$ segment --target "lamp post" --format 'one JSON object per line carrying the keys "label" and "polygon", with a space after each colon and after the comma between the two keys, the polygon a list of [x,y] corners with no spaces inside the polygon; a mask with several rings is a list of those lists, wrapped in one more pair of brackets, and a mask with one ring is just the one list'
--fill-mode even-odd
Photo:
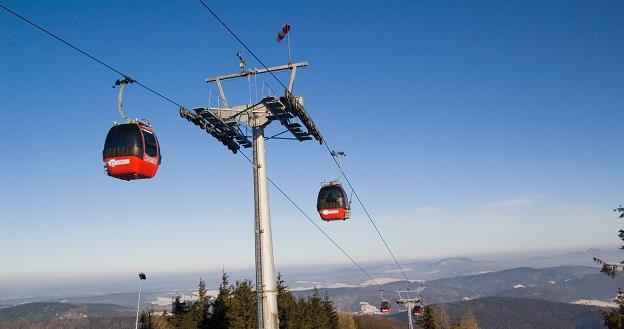
{"label": "lamp post", "polygon": [[139,285],[138,298],[137,307],[136,320],[135,325],[135,329],[138,329],[138,324],[140,305],[140,301],[142,282],[144,280],[146,280],[146,275],[142,272],[140,273],[139,274],[139,280],[140,278]]}

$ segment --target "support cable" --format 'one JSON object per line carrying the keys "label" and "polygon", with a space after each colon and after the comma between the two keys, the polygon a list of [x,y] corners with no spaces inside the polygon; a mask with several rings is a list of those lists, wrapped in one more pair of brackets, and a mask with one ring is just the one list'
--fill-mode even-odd
{"label": "support cable", "polygon": [[[268,181],[293,205],[296,209],[326,237],[329,241],[333,243],[336,248],[340,251],[361,271],[377,286],[381,289],[382,288],[380,284],[351,256],[332,238],[300,207],[292,198],[269,177],[267,177]],[[240,154],[253,166],[253,162],[245,153],[241,151]]]}
{"label": "support cable", "polygon": [[[57,35],[44,28],[25,17],[3,5],[4,4],[0,4],[0,8],[4,9],[4,10],[27,23],[52,37],[58,41],[75,50],[94,61],[101,65],[118,74],[126,78],[130,78],[130,77],[119,70],[101,60],[81,49]],[[135,83],[148,91],[173,104],[179,107],[183,107],[182,105],[168,97],[167,97],[144,84],[132,78],[131,78]]]}
{"label": "support cable", "polygon": [[342,175],[352,191],[352,195],[356,195],[355,196],[378,235],[384,244],[386,248],[392,257],[395,263],[400,270],[404,278],[415,291],[415,285],[414,285],[412,281],[408,279],[407,275],[389,246],[386,240],[383,236],[358,194],[355,190],[348,177],[344,171],[341,167],[337,159],[332,155],[332,151],[328,144],[326,138],[324,145],[330,154],[335,163],[342,171]]}

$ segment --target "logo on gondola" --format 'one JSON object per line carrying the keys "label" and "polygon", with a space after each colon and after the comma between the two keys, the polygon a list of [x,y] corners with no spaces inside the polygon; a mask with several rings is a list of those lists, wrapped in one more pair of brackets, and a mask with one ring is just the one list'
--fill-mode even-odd
{"label": "logo on gondola", "polygon": [[122,159],[118,160],[114,159],[112,159],[108,161],[108,166],[110,167],[114,167],[118,165],[123,165],[128,164],[130,163],[130,159]]}
{"label": "logo on gondola", "polygon": [[144,159],[145,161],[153,164],[157,164],[158,163],[158,159],[157,158],[149,157],[146,156]]}
{"label": "logo on gondola", "polygon": [[321,213],[322,215],[337,214],[339,213],[339,210],[329,210],[325,209],[321,211]]}

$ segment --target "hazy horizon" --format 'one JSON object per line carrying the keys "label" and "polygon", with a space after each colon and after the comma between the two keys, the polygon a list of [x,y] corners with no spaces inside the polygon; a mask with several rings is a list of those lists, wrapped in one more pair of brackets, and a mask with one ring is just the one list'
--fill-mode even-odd
{"label": "hazy horizon", "polygon": [[[106,294],[116,292],[131,292],[136,287],[136,273],[131,273],[106,276],[86,276],[62,277],[0,282],[0,301],[7,298],[7,292],[15,293],[21,291],[51,291],[63,296],[71,295],[71,291],[77,291],[77,295],[91,295]],[[486,262],[505,261],[511,263],[515,261],[525,262],[537,258],[558,256],[570,253],[585,252],[591,249],[597,249],[618,254],[620,247],[616,245],[608,246],[602,245],[600,246],[589,246],[579,249],[557,249],[507,252],[473,255],[463,254],[415,259],[402,261],[402,265],[425,262],[434,262],[445,259],[454,258],[469,258],[477,261]],[[176,283],[185,282],[179,289],[184,289],[193,288],[201,277],[209,283],[208,288],[217,288],[221,278],[222,269],[207,269],[202,271],[152,272],[139,269],[147,274],[148,278],[144,287],[145,291],[155,291],[149,286],[155,284],[160,287],[163,283],[172,282],[171,291],[176,289]],[[357,271],[350,262],[323,266],[318,265],[287,267],[276,266],[276,270],[286,277],[306,274],[325,273],[337,270],[346,270]],[[254,268],[229,269],[225,267],[225,271],[230,277],[231,282],[246,279],[254,280]],[[394,267],[395,263],[369,262],[362,264],[365,268],[369,269],[383,265]],[[418,279],[411,270],[407,269],[407,276],[411,279]],[[592,262],[591,258],[587,258],[587,263]],[[115,286],[119,286],[119,290],[114,290]],[[105,291],[97,291],[103,287]],[[163,289],[155,289],[159,291]]]}

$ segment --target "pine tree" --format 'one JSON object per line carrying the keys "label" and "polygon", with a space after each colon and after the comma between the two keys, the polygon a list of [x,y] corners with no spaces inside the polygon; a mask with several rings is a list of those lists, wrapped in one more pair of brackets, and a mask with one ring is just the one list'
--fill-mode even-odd
{"label": "pine tree", "polygon": [[294,323],[295,319],[294,316],[295,316],[296,300],[294,296],[287,290],[288,288],[282,279],[281,273],[279,273],[277,280],[277,300],[278,310],[279,328],[282,329],[289,329],[287,328],[295,329]]}
{"label": "pine tree", "polygon": [[202,329],[208,329],[210,324],[209,325],[210,309],[210,299],[207,293],[205,282],[201,277],[198,286],[198,302],[194,306],[194,310],[195,314],[198,324],[197,328]]}
{"label": "pine tree", "polygon": [[288,329],[309,329],[313,328],[313,316],[309,308],[309,304],[307,302],[303,297],[298,297],[296,302],[292,315],[289,319]]}
{"label": "pine tree", "polygon": [[151,310],[145,311],[147,310],[142,310],[139,319],[139,328],[142,329],[154,329],[154,325],[152,322],[152,312]]}
{"label": "pine tree", "polygon": [[210,328],[217,329],[229,329],[229,323],[227,315],[230,303],[231,295],[231,289],[229,284],[228,275],[223,271],[222,277],[222,281],[220,285],[218,295],[214,301],[212,307],[212,313],[210,319]]}
{"label": "pine tree", "polygon": [[159,316],[155,317],[154,321],[155,325],[155,329],[171,329],[171,326],[169,322],[169,316],[167,312],[167,310],[164,310],[162,314]]}
{"label": "pine tree", "polygon": [[[618,289],[618,294],[614,300],[619,307],[610,311],[602,311],[604,321],[604,325],[610,329],[624,329],[624,292],[620,289]],[[601,272],[613,278],[615,278],[619,271],[619,268],[623,262],[619,264],[611,264],[597,258],[593,258],[595,262],[602,265]],[[614,212],[619,213],[618,218],[620,219],[624,219],[624,208],[621,204],[618,208],[614,209]],[[618,236],[624,242],[624,230],[620,229]],[[624,250],[624,245],[620,249]]]}
{"label": "pine tree", "polygon": [[256,305],[256,296],[252,287],[251,281],[246,280],[242,282],[237,282],[232,292],[232,296],[227,313],[227,317],[229,325],[229,329],[255,329],[257,326],[257,320],[256,316],[257,312]]}
{"label": "pine tree", "polygon": [[171,326],[177,329],[197,329],[197,320],[194,315],[195,315],[192,311],[192,305],[190,305],[190,302],[182,301],[180,296],[176,296],[172,304],[172,315],[169,322]]}
{"label": "pine tree", "polygon": [[439,320],[439,316],[432,306],[428,305],[424,308],[423,320],[422,327],[425,329],[442,329],[442,327]]}
{"label": "pine tree", "polygon": [[[230,285],[228,276],[224,271],[218,295],[215,299],[211,299],[207,294],[205,282],[200,278],[198,286],[198,302],[184,301],[178,295],[172,300],[171,315],[168,315],[166,311],[160,316],[154,316],[148,328],[161,329],[257,329],[256,293],[250,280],[238,282],[234,285]],[[322,299],[316,287],[312,295],[306,298],[301,297],[297,298],[289,292],[280,275],[277,280],[279,329],[335,329],[342,328],[341,324],[345,322],[345,329],[357,329],[357,324],[353,318],[340,318],[331,299],[326,291]],[[149,317],[143,316],[143,322],[149,323]]]}
{"label": "pine tree", "polygon": [[337,329],[339,328],[338,323],[338,318],[336,310],[333,301],[331,300],[327,291],[325,291],[325,294],[323,299],[321,302],[321,306],[323,309],[328,319],[328,326],[327,328],[333,329]]}
{"label": "pine tree", "polygon": [[330,320],[328,315],[323,307],[321,298],[317,288],[315,286],[312,296],[310,296],[305,304],[305,312],[309,315],[310,325],[311,329],[326,329],[330,328]]}
{"label": "pine tree", "polygon": [[207,297],[207,292],[205,282],[200,276],[200,279],[198,285],[198,294],[199,302],[203,302]]}

